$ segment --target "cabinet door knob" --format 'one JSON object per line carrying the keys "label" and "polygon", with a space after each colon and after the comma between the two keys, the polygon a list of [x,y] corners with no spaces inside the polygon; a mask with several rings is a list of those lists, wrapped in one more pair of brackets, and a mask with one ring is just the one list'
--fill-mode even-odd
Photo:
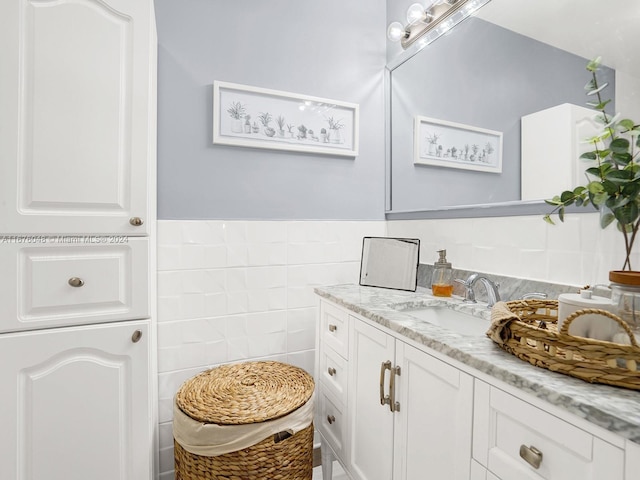
{"label": "cabinet door knob", "polygon": [[328,327],[330,332],[335,332],[337,330],[337,326],[332,324],[328,324],[330,325]]}
{"label": "cabinet door knob", "polygon": [[337,373],[335,368],[331,367],[328,367],[328,373],[330,376],[334,376]]}
{"label": "cabinet door knob", "polygon": [[84,281],[80,278],[76,277],[73,277],[68,280],[68,284],[73,287],[81,287],[84,285]]}
{"label": "cabinet door knob", "polygon": [[132,342],[135,343],[139,342],[142,337],[142,331],[140,330],[135,330],[131,338]]}
{"label": "cabinet door knob", "polygon": [[327,415],[327,420],[329,424],[333,424],[335,421],[335,416],[331,415]]}
{"label": "cabinet door knob", "polygon": [[131,219],[130,217],[129,223],[134,226],[139,226],[143,225],[144,222],[143,221],[140,217],[132,217]]}
{"label": "cabinet door knob", "polygon": [[519,453],[522,458],[534,468],[537,469],[540,467],[543,457],[543,453],[533,446],[528,447],[522,444],[520,447]]}

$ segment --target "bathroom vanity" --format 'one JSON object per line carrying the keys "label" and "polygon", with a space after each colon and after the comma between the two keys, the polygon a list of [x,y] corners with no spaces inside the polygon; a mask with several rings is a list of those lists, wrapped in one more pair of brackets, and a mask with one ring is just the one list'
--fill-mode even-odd
{"label": "bathroom vanity", "polygon": [[640,471],[640,392],[588,383],[533,366],[501,350],[483,333],[489,326],[490,311],[483,305],[430,296],[430,290],[420,288],[414,293],[351,285],[315,288],[320,302],[317,338],[316,376],[318,404],[316,426],[321,435],[324,479],[330,480],[333,460],[339,461],[352,480],[454,479],[459,480],[581,479],[636,480]]}

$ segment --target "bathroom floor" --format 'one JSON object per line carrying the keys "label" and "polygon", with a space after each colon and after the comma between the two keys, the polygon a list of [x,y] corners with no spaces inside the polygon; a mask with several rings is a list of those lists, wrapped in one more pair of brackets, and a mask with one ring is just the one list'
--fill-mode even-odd
{"label": "bathroom floor", "polygon": [[[348,480],[348,478],[338,462],[334,462],[332,480]],[[321,466],[313,468],[313,475],[312,480],[322,480],[322,473]]]}

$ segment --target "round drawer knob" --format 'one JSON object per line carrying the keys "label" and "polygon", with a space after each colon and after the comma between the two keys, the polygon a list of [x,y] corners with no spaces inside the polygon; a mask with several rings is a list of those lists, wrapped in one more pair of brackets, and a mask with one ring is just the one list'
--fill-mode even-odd
{"label": "round drawer knob", "polygon": [[80,278],[76,277],[73,277],[68,280],[68,284],[73,287],[81,287],[84,285],[84,281]]}
{"label": "round drawer knob", "polygon": [[328,369],[328,373],[330,376],[334,376],[336,373],[336,369],[332,367],[329,367]]}
{"label": "round drawer knob", "polygon": [[335,423],[335,416],[332,415],[328,415],[327,418],[328,423],[331,424]]}
{"label": "round drawer knob", "polygon": [[335,332],[337,330],[337,326],[332,324],[328,324],[330,325],[328,327],[330,332]]}
{"label": "round drawer knob", "polygon": [[143,221],[140,217],[132,217],[129,221],[130,224],[134,226],[139,226],[143,225],[144,222]]}
{"label": "round drawer knob", "polygon": [[133,343],[135,343],[139,342],[142,337],[142,331],[140,330],[136,330],[132,335],[131,339]]}

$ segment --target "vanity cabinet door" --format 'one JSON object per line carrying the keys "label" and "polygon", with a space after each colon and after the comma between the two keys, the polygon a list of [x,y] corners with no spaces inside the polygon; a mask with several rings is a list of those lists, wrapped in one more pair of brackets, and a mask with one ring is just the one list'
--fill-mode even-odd
{"label": "vanity cabinet door", "polygon": [[401,368],[397,382],[398,387],[395,399],[399,402],[399,411],[395,414],[394,437],[395,441],[394,480],[437,480],[441,479],[456,480],[466,480],[470,478],[471,443],[473,400],[473,377],[401,341],[396,341],[396,364]]}
{"label": "vanity cabinet door", "polygon": [[2,456],[0,463],[0,479],[137,480],[152,478],[149,449],[153,439],[149,423],[150,411],[149,349],[150,341],[148,320],[83,327],[73,327],[0,335],[0,381],[3,391],[0,413],[0,449]]}
{"label": "vanity cabinet door", "polygon": [[388,404],[382,405],[380,400],[381,378],[383,382],[384,395],[388,395],[391,369],[395,364],[395,339],[386,333],[350,316],[349,327],[350,348],[349,353],[349,378],[347,456],[348,469],[354,480],[388,480],[392,479],[393,455],[393,428],[394,416]]}
{"label": "vanity cabinet door", "polygon": [[[3,0],[0,4],[2,59],[0,77],[0,233],[27,234],[101,234],[144,235],[151,220],[148,197],[149,169],[155,150],[155,32],[153,26],[153,2],[148,0],[83,0],[37,1]],[[139,217],[144,223],[131,222],[132,217]]]}

